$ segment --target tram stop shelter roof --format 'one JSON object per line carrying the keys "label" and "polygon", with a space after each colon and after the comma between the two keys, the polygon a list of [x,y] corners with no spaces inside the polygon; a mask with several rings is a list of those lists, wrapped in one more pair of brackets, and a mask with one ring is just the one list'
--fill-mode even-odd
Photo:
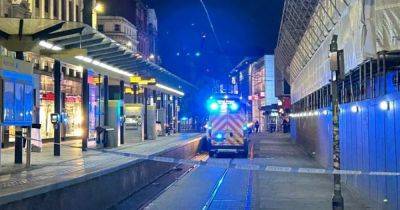
{"label": "tram stop shelter roof", "polygon": [[136,75],[149,78],[155,78],[159,83],[178,90],[185,90],[196,87],[160,66],[154,63],[144,59],[138,54],[134,52],[103,34],[86,24],[79,22],[67,22],[59,20],[41,19],[0,18],[0,45],[1,45],[12,51],[35,52],[61,61],[91,69],[115,79],[120,79],[128,81],[131,76]]}

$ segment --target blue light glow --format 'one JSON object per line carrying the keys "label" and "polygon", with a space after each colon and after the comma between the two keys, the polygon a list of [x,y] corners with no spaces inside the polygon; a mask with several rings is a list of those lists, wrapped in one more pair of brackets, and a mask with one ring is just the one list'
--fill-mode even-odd
{"label": "blue light glow", "polygon": [[230,107],[231,111],[237,111],[239,109],[239,105],[237,103],[233,102],[230,104]]}
{"label": "blue light glow", "polygon": [[212,102],[210,105],[210,109],[211,111],[215,111],[218,110],[219,106],[217,102]]}
{"label": "blue light glow", "polygon": [[220,133],[216,134],[216,136],[217,139],[222,139],[223,137],[224,136]]}

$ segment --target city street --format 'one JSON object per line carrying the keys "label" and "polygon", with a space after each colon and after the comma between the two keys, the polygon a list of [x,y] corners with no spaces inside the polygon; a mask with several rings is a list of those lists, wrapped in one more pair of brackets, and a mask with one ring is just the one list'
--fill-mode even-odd
{"label": "city street", "polygon": [[205,210],[209,209],[256,210],[400,210],[400,0],[0,0],[0,210]]}
{"label": "city street", "polygon": [[[318,210],[331,208],[332,188],[332,175],[314,175],[298,174],[258,172],[233,169],[225,169],[200,166],[186,174],[169,187],[157,198],[145,207],[145,209],[236,209],[301,209],[308,210],[313,209]],[[291,142],[288,135],[260,133],[253,136],[252,139],[254,146],[254,162],[277,166],[302,167],[312,167],[319,168],[320,166],[299,147]],[[368,209],[366,201],[358,199],[354,194],[345,189],[343,193],[346,209]],[[212,158],[207,161],[241,161],[230,158],[220,158],[216,159]]]}

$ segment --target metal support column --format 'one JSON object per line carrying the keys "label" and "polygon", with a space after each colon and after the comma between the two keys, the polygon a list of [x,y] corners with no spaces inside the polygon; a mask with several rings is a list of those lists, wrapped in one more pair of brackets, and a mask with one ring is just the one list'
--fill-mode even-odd
{"label": "metal support column", "polygon": [[[125,84],[123,80],[121,80],[120,83],[120,100],[121,100],[123,105],[120,108],[120,113],[121,117],[124,117],[124,100],[125,92],[124,94],[125,88]],[[123,144],[124,144],[124,122],[121,122],[120,129],[120,143]]]}
{"label": "metal support column", "polygon": [[1,160],[2,162],[1,155],[2,146],[4,139],[4,131],[3,126],[0,125],[0,168],[1,166]]}
{"label": "metal support column", "polygon": [[160,96],[161,96],[160,107],[163,108],[165,107],[165,102],[164,97],[165,97],[164,93],[161,93]]}
{"label": "metal support column", "polygon": [[133,101],[135,104],[138,103],[138,85],[134,84],[133,85],[133,90],[134,96]]}
{"label": "metal support column", "polygon": [[[338,91],[338,85],[344,74],[343,56],[343,51],[338,51],[337,40],[337,36],[334,36],[330,47],[330,51],[333,56],[331,61],[332,81],[331,79],[332,101],[332,109],[333,131],[333,166],[334,170],[340,170],[340,150],[339,127],[339,117],[340,113]],[[344,210],[344,200],[341,191],[341,178],[340,174],[334,173],[334,194],[332,198],[332,206],[333,210]]]}
{"label": "metal support column", "polygon": [[148,129],[147,124],[148,116],[147,118],[148,110],[148,89],[146,88],[144,88],[144,95],[143,93],[144,99],[144,104],[143,102],[144,108],[144,123],[143,121],[144,129],[144,139],[147,140],[148,138]]}
{"label": "metal support column", "polygon": [[15,134],[15,142],[14,146],[15,150],[14,156],[15,164],[22,164],[23,154],[22,156],[23,146],[23,139],[22,135],[23,135],[22,129],[16,129]]}
{"label": "metal support column", "polygon": [[381,54],[383,54],[382,57],[383,57],[382,60],[383,76],[383,87],[384,85],[383,90],[383,94],[386,95],[387,91],[387,74],[386,59],[386,53],[385,51]]}
{"label": "metal support column", "polygon": [[172,107],[173,111],[173,116],[172,118],[173,122],[174,134],[177,130],[177,114],[176,110],[177,112],[176,105],[176,98],[177,97],[173,96],[173,106],[172,104],[173,108]]}
{"label": "metal support column", "polygon": [[[15,142],[14,146],[15,150],[14,156],[15,158],[15,164],[22,164],[23,154],[23,145],[22,132],[22,128],[20,127],[16,127],[15,130]],[[16,54],[16,59],[20,60],[24,60],[24,58],[23,51],[17,51]]]}
{"label": "metal support column", "polygon": [[[61,74],[62,72],[61,67],[61,63],[59,60],[55,60],[53,72],[54,86],[54,93],[55,97],[54,106],[54,113],[59,115],[57,116],[61,116],[61,111],[62,106],[61,99],[62,99],[61,94]],[[54,125],[54,156],[60,156],[61,130],[61,126],[59,121],[58,123]]]}
{"label": "metal support column", "polygon": [[104,118],[104,125],[107,126],[109,125],[108,118],[108,112],[109,108],[108,104],[109,100],[109,80],[107,75],[105,75],[103,79],[103,94],[104,100],[103,98],[104,112],[103,114]]}
{"label": "metal support column", "polygon": [[171,117],[172,119],[171,114],[171,105],[169,100],[170,96],[168,95],[166,95],[167,99],[166,101],[167,117],[167,123],[169,127],[171,123]]}
{"label": "metal support column", "polygon": [[153,90],[152,93],[153,102],[157,110],[159,107],[157,101],[157,94],[156,90]]}
{"label": "metal support column", "polygon": [[[66,132],[67,126],[65,122],[64,121],[60,123],[61,131],[61,141],[65,141],[66,139]],[[62,112],[65,112],[66,108],[66,94],[67,93],[63,92],[61,94],[62,110],[61,108]]]}
{"label": "metal support column", "polygon": [[82,136],[82,151],[86,151],[88,146],[89,130],[89,96],[88,71],[87,69],[83,69],[83,73],[82,78],[83,82],[82,83],[82,110],[83,118],[82,127],[83,131]]}

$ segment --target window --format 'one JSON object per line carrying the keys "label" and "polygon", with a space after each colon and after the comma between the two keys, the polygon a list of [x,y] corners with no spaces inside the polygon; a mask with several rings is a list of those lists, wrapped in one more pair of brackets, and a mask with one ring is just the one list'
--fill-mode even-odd
{"label": "window", "polygon": [[44,4],[45,2],[44,8],[45,6],[45,12],[48,13],[49,11],[49,4],[50,4],[49,0],[45,0]]}
{"label": "window", "polygon": [[73,12],[74,6],[72,1],[69,1],[68,3],[69,13],[68,11],[69,15],[69,21],[74,21],[74,10]]}
{"label": "window", "polygon": [[35,7],[38,8],[39,8],[40,0],[35,0]]}
{"label": "window", "polygon": [[54,1],[53,4],[54,17],[57,18],[59,17],[59,13],[58,6],[59,2],[58,1]]}
{"label": "window", "polygon": [[62,13],[61,17],[62,15],[62,20],[66,20],[67,7],[66,9],[67,6],[66,3],[67,2],[63,0],[62,3],[61,11],[62,9],[61,13]]}
{"label": "window", "polygon": [[104,25],[100,24],[99,26],[98,24],[98,31],[103,32],[104,32]]}
{"label": "window", "polygon": [[76,12],[75,10],[76,14],[76,21],[78,22],[82,21],[79,19],[81,19],[80,14],[79,5],[76,5]]}
{"label": "window", "polygon": [[115,24],[114,27],[114,31],[120,32],[121,30],[121,25],[119,24]]}

